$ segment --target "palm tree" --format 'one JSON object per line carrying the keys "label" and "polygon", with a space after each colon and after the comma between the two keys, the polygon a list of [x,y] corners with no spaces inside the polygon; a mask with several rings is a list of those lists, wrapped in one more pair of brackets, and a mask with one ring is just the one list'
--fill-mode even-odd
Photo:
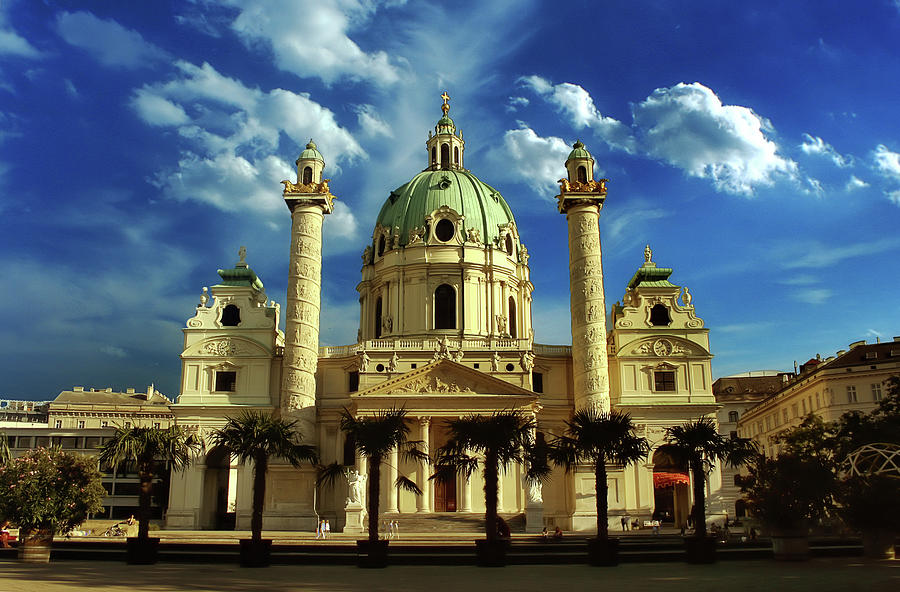
{"label": "palm tree", "polygon": [[[546,466],[537,461],[539,455],[528,453],[534,450],[533,433],[536,426],[534,420],[518,410],[502,410],[488,416],[473,414],[461,418],[448,420],[447,425],[450,437],[447,443],[437,451],[436,471],[432,478],[444,482],[452,482],[460,472],[467,479],[481,466],[483,471],[485,504],[485,531],[487,540],[492,543],[498,539],[497,512],[499,474],[509,463],[526,464],[531,459],[529,479],[543,480],[546,476]],[[484,458],[476,457],[479,452]]]}
{"label": "palm tree", "polygon": [[564,466],[568,472],[580,463],[588,463],[593,467],[595,479],[597,527],[597,539],[608,540],[608,489],[606,464],[610,463],[626,466],[646,457],[649,451],[649,446],[646,438],[636,436],[633,432],[634,427],[630,415],[619,411],[603,412],[593,408],[587,408],[575,412],[572,421],[567,421],[565,433],[554,440],[550,452],[551,458],[555,464]]}
{"label": "palm tree", "polygon": [[249,410],[244,412],[237,418],[229,418],[225,425],[214,433],[212,437],[214,445],[223,447],[236,457],[243,464],[253,460],[253,489],[251,527],[253,544],[258,544],[262,539],[262,523],[267,471],[270,457],[274,456],[285,459],[295,467],[299,467],[302,462],[316,463],[318,458],[314,447],[298,443],[302,436],[295,428],[296,421],[288,421],[260,411]]}
{"label": "palm tree", "polygon": [[[373,543],[378,541],[379,493],[381,466],[389,454],[396,448],[401,459],[430,463],[428,455],[420,448],[423,442],[408,440],[410,429],[404,420],[408,412],[403,408],[393,408],[377,412],[372,417],[355,417],[346,407],[342,412],[340,426],[360,454],[367,459],[368,471],[367,511],[368,515],[368,540]],[[344,467],[337,463],[320,468],[318,483],[333,483],[339,476],[343,475]],[[395,482],[394,486],[411,492],[418,496],[423,492],[413,481],[401,474]]]}
{"label": "palm tree", "polygon": [[694,507],[693,519],[695,527],[695,537],[700,538],[706,537],[705,486],[707,473],[717,461],[723,461],[734,466],[743,464],[754,458],[757,453],[755,445],[749,439],[735,438],[727,438],[719,433],[714,419],[709,416],[677,426],[667,428],[665,439],[673,456],[688,467],[691,473],[693,491]]}
{"label": "palm tree", "polygon": [[138,539],[145,543],[149,537],[149,522],[153,479],[158,476],[161,466],[167,465],[174,470],[182,470],[189,465],[199,445],[193,438],[174,425],[166,429],[143,427],[117,427],[112,437],[101,447],[99,457],[100,461],[116,470],[124,463],[133,465],[137,471],[140,483],[138,518],[139,522]]}

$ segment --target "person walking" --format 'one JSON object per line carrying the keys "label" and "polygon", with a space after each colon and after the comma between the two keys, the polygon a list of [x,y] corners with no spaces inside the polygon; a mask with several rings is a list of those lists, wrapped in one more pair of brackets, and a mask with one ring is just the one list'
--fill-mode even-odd
{"label": "person walking", "polygon": [[331,531],[330,522],[326,518],[324,525],[324,530],[323,539],[327,538]]}
{"label": "person walking", "polygon": [[621,528],[623,532],[626,531],[626,517],[624,516],[623,515],[620,519]]}

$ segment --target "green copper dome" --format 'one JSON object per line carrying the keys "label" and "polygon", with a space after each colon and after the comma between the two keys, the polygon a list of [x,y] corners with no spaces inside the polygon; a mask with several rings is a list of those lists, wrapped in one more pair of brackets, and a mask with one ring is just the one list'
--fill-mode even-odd
{"label": "green copper dome", "polygon": [[318,160],[324,163],[324,158],[318,150],[316,145],[311,139],[310,142],[306,145],[306,149],[299,155],[298,161],[302,159],[313,159]]}
{"label": "green copper dome", "polygon": [[444,115],[437,123],[436,128],[437,133],[453,133],[456,128],[454,121],[448,115]]}
{"label": "green copper dome", "polygon": [[592,159],[592,155],[586,150],[583,143],[578,140],[573,145],[573,150],[569,154],[567,158],[567,162],[572,159],[576,159],[580,158],[587,159]]}
{"label": "green copper dome", "polygon": [[442,206],[447,206],[466,218],[462,223],[464,233],[471,228],[477,229],[483,243],[494,244],[499,237],[498,225],[505,225],[514,221],[513,214],[504,199],[496,189],[485,183],[466,170],[427,170],[416,175],[412,180],[391,192],[378,215],[377,223],[393,232],[395,227],[399,227],[400,244],[404,246],[409,242],[409,229],[425,227],[425,217]]}

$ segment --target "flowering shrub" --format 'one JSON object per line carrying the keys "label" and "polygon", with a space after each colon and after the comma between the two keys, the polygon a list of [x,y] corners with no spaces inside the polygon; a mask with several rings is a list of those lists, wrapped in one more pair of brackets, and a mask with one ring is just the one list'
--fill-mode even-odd
{"label": "flowering shrub", "polygon": [[47,530],[57,533],[68,532],[85,520],[88,514],[100,511],[105,493],[95,459],[54,449],[38,448],[0,465],[0,518],[7,519],[18,525],[20,529],[35,530]]}

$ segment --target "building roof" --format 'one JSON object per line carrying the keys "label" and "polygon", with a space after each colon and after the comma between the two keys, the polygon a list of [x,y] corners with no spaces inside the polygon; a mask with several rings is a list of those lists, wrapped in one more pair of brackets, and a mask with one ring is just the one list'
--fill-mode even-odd
{"label": "building roof", "polygon": [[782,375],[757,376],[727,377],[717,379],[712,386],[713,393],[717,401],[738,400],[761,400],[777,393],[785,383]]}
{"label": "building roof", "polygon": [[470,228],[476,228],[485,244],[490,244],[500,237],[499,226],[515,221],[512,212],[505,200],[497,190],[479,179],[469,171],[457,169],[427,170],[419,173],[408,182],[393,191],[382,207],[376,222],[382,226],[390,229],[399,228],[400,245],[406,245],[409,240],[409,229],[425,226],[425,217],[445,205],[465,217],[463,232]]}
{"label": "building roof", "polygon": [[321,153],[317,149],[316,145],[311,138],[310,141],[306,146],[306,149],[301,153],[297,160],[298,161],[305,159],[313,159],[321,161],[324,165],[324,159]]}
{"label": "building roof", "polygon": [[567,162],[572,159],[592,159],[592,156],[583,143],[578,140],[573,145],[573,150],[569,154],[566,161]]}
{"label": "building roof", "polygon": [[[824,365],[827,368],[837,368],[857,366],[870,365],[887,361],[900,361],[900,341],[889,342],[870,344],[863,343],[858,345],[852,346],[850,350]],[[822,364],[818,366],[821,368]]]}
{"label": "building roof", "polygon": [[675,288],[679,287],[667,280],[673,272],[673,268],[661,268],[645,264],[637,270],[627,285],[629,289],[634,289],[638,287],[651,287]]}
{"label": "building roof", "polygon": [[62,391],[52,403],[57,404],[91,404],[110,405],[167,406],[172,402],[158,391],[153,390],[149,397],[147,392],[135,392],[131,389],[126,393],[112,391],[112,389],[98,390],[94,389],[86,390],[80,387],[76,387],[72,390]]}

